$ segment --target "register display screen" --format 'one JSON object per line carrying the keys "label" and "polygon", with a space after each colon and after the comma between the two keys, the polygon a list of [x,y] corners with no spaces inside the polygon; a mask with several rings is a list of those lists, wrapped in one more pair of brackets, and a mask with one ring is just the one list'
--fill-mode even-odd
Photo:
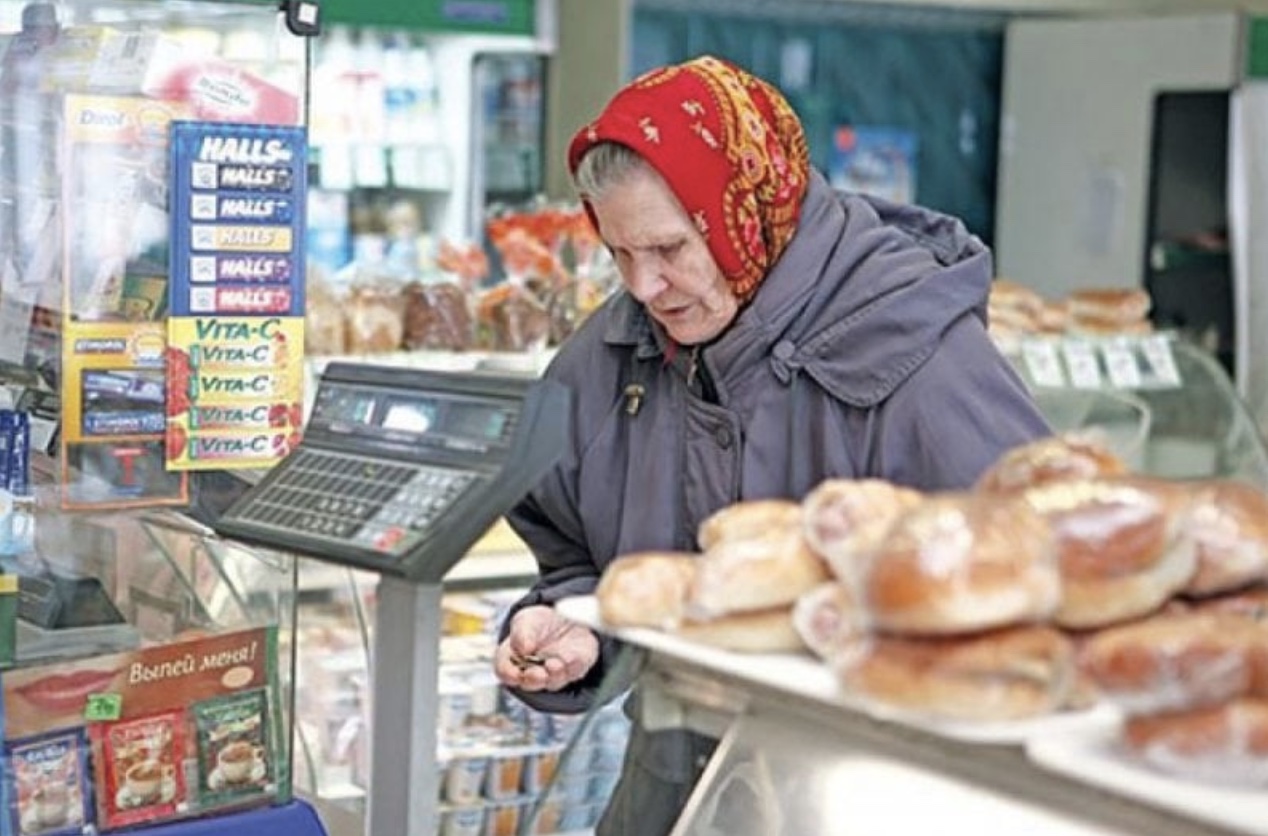
{"label": "register display screen", "polygon": [[481,449],[506,444],[516,409],[515,405],[499,399],[483,399],[457,394],[407,393],[346,385],[324,387],[319,393],[312,420],[313,425],[331,432],[378,438],[396,442],[433,444],[453,449]]}

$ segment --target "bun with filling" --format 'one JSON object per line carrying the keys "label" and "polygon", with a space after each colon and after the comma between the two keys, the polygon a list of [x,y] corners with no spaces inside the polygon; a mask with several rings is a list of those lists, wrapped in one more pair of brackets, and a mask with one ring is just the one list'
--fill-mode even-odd
{"label": "bun with filling", "polygon": [[1005,491],[1022,489],[1057,481],[1125,475],[1128,469],[1125,463],[1109,449],[1091,437],[1071,434],[1046,437],[1008,450],[979,477],[975,488],[984,491]]}
{"label": "bun with filling", "polygon": [[1197,552],[1197,570],[1183,591],[1188,595],[1205,596],[1226,592],[1268,579],[1268,495],[1251,485],[1233,480],[1210,480],[1193,485],[1194,495],[1185,529],[1186,534],[1194,539]]}
{"label": "bun with filling", "polygon": [[930,497],[898,519],[860,576],[861,602],[876,628],[897,633],[932,635],[957,634],[1046,619],[1052,614],[1060,600],[1060,584],[1051,532],[1043,518],[1018,494],[985,494],[955,493]]}
{"label": "bun with filling", "polygon": [[1261,786],[1268,782],[1268,702],[1256,699],[1240,699],[1221,704],[1188,711],[1129,718],[1124,726],[1121,737],[1122,748],[1130,755],[1163,772],[1186,779],[1222,784]]}
{"label": "bun with filling", "polygon": [[791,500],[770,499],[743,501],[723,507],[706,518],[698,527],[697,538],[700,548],[705,551],[726,540],[748,540],[780,535],[792,530],[799,530],[801,523],[801,505]]}
{"label": "bun with filling", "polygon": [[600,617],[606,625],[614,627],[650,627],[658,629],[670,629],[683,619],[688,591],[696,569],[697,556],[684,552],[638,552],[619,557],[606,567],[595,591]]}
{"label": "bun with filling", "polygon": [[829,578],[829,572],[823,560],[807,545],[798,527],[787,532],[758,539],[722,540],[700,555],[687,597],[687,612],[694,620],[706,620],[731,613],[761,610],[777,607],[791,607],[798,597]]}
{"label": "bun with filling", "polygon": [[1174,483],[1140,478],[1112,480],[1079,480],[1044,484],[1024,492],[1028,502],[1049,524],[1054,535],[1061,580],[1061,602],[1053,620],[1065,628],[1084,629],[1118,623],[1154,612],[1188,583],[1196,568],[1196,551],[1192,539],[1180,535],[1187,505],[1186,492]]}
{"label": "bun with filling", "polygon": [[793,625],[805,646],[822,659],[829,660],[838,659],[844,654],[852,651],[865,641],[868,634],[868,623],[856,597],[849,586],[838,581],[830,581],[815,587],[798,598],[792,609]]}
{"label": "bun with filling", "polygon": [[1073,291],[1067,297],[1070,314],[1077,326],[1079,321],[1098,321],[1104,323],[1130,324],[1145,319],[1152,307],[1150,294],[1141,288],[1087,288]]}
{"label": "bun with filling", "polygon": [[1119,706],[1129,716],[1188,710],[1218,704],[1241,696],[1254,695],[1262,688],[1264,651],[1268,644],[1268,627],[1243,616],[1229,613],[1192,612],[1155,617],[1104,629],[1088,637],[1080,653],[1080,668],[1094,681],[1101,697]]}
{"label": "bun with filling", "polygon": [[876,637],[866,650],[837,668],[843,687],[883,704],[932,717],[979,721],[1015,720],[1049,713],[1065,705],[1074,681],[1074,658],[1070,641],[1058,631],[1042,626],[1014,627],[967,637],[932,639]]}
{"label": "bun with filling", "polygon": [[762,653],[790,652],[804,650],[804,645],[798,633],[793,626],[791,609],[787,607],[777,607],[769,609],[730,614],[702,621],[684,620],[673,630],[677,635],[690,641],[710,646],[739,652]]}
{"label": "bun with filling", "polygon": [[920,503],[924,496],[919,492],[876,479],[851,480],[847,479],[830,479],[821,483],[805,497],[802,503],[802,516],[806,540],[815,551],[823,557],[836,577],[844,582],[856,583],[862,565],[879,546],[892,525],[900,516]]}

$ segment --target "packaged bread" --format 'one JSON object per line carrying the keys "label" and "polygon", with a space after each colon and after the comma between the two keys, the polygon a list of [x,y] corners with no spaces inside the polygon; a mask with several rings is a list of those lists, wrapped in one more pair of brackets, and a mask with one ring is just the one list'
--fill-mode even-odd
{"label": "packaged bread", "polygon": [[876,479],[830,479],[821,483],[806,496],[801,505],[805,537],[813,549],[822,556],[838,579],[848,583],[857,583],[861,567],[880,544],[894,522],[903,514],[917,505],[924,498],[920,492]]}
{"label": "packaged bread", "polygon": [[1183,779],[1225,785],[1261,787],[1268,783],[1268,701],[1260,699],[1236,699],[1228,702],[1192,710],[1133,717],[1126,720],[1120,739],[1122,749],[1130,756],[1160,771]]}
{"label": "packaged bread", "polygon": [[741,501],[725,506],[711,514],[698,527],[697,540],[701,549],[706,550],[726,540],[749,540],[772,536],[782,536],[799,533],[802,519],[801,505],[791,500],[775,499]]}
{"label": "packaged bread", "polygon": [[1003,491],[1023,489],[1051,482],[1075,479],[1087,479],[1128,474],[1128,467],[1119,457],[1093,436],[1084,434],[1062,434],[1044,438],[1012,448],[1000,456],[977,480],[975,489],[985,491]]}
{"label": "packaged bread", "polygon": [[1026,502],[1046,520],[1054,536],[1061,583],[1060,604],[1052,619],[1059,625],[1075,629],[1087,629],[1133,619],[1154,612],[1190,581],[1196,568],[1196,551],[1192,539],[1181,535],[1187,507],[1187,494],[1178,484],[1146,477],[1052,482],[1025,490]]}
{"label": "packaged bread", "polygon": [[347,352],[357,354],[367,354],[391,352],[401,350],[404,331],[404,301],[399,287],[388,283],[367,283],[354,286],[347,299]]}
{"label": "packaged bread", "polygon": [[754,611],[738,612],[698,621],[687,618],[677,624],[673,632],[684,639],[709,646],[740,652],[755,653],[791,652],[805,649],[800,637],[793,625],[791,609],[785,606]]}
{"label": "packaged bread", "polygon": [[1080,667],[1095,683],[1098,693],[1130,716],[1187,710],[1214,705],[1244,696],[1263,696],[1265,660],[1268,656],[1268,626],[1234,613],[1193,612],[1168,614],[1103,629],[1089,636],[1080,651]]}
{"label": "packaged bread", "polygon": [[790,609],[798,597],[829,578],[828,568],[805,541],[798,528],[784,534],[748,539],[724,539],[703,552],[698,558],[687,601],[688,615],[697,620],[707,620],[731,613],[763,610],[780,607]]}
{"label": "packaged bread", "polygon": [[475,327],[466,292],[458,283],[450,281],[412,282],[404,288],[404,310],[403,345],[410,350],[435,350],[464,351],[472,348],[475,338]]}
{"label": "packaged bread", "polygon": [[477,335],[480,346],[493,351],[516,352],[544,348],[547,342],[550,324],[548,311],[528,288],[508,282],[482,293],[477,304]]}
{"label": "packaged bread", "polygon": [[930,496],[896,521],[862,573],[859,586],[863,605],[876,628],[897,633],[933,635],[959,634],[1049,618],[1060,602],[1060,584],[1051,529],[1019,494],[954,493]]}
{"label": "packaged bread", "polygon": [[1256,487],[1232,479],[1202,480],[1189,486],[1193,496],[1184,533],[1194,539],[1197,552],[1197,569],[1183,591],[1192,596],[1208,596],[1248,586],[1268,579],[1268,495]]}
{"label": "packaged bread", "polygon": [[344,302],[325,280],[315,276],[310,278],[306,289],[305,326],[305,350],[312,355],[327,356],[343,354],[347,349]]}
{"label": "packaged bread", "polygon": [[695,573],[696,555],[684,552],[652,552],[633,553],[619,557],[606,567],[596,588],[596,598],[600,616],[604,623],[613,627],[649,627],[659,629],[673,629],[683,618],[688,590]]}
{"label": "packaged bread", "polygon": [[907,638],[876,636],[862,652],[852,652],[846,661],[834,665],[844,687],[879,703],[927,717],[971,721],[1006,721],[1045,715],[1064,707],[1074,682],[1075,663],[1070,642],[1061,632],[1043,626],[1031,625],[1005,628],[964,637],[932,638]]}

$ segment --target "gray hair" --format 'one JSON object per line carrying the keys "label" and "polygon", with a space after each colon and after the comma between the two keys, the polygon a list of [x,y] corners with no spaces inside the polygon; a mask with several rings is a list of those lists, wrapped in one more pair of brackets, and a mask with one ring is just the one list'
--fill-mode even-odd
{"label": "gray hair", "polygon": [[596,144],[583,154],[573,178],[576,188],[583,198],[600,198],[608,188],[630,179],[634,174],[655,171],[639,154],[627,146],[616,142],[605,141]]}

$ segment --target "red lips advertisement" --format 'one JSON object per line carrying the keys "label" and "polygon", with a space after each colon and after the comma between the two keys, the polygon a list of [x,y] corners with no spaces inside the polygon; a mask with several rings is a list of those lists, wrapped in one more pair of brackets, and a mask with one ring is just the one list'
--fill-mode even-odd
{"label": "red lips advertisement", "polygon": [[273,684],[277,650],[275,628],[262,628],[188,640],[128,652],[3,672],[5,739],[11,739],[84,724],[88,698],[93,695],[110,694],[120,697],[120,719],[140,717],[227,694]]}

